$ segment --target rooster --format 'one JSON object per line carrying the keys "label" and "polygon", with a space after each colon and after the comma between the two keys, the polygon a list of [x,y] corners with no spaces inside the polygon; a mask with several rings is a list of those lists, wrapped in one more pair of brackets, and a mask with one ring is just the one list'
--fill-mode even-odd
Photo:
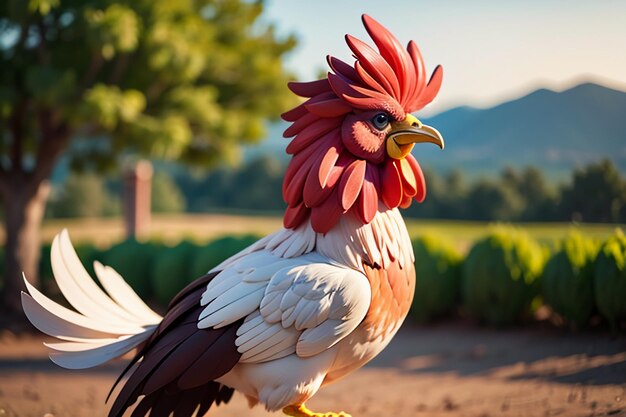
{"label": "rooster", "polygon": [[436,97],[442,82],[442,68],[437,65],[429,80],[419,49],[412,40],[405,49],[391,33],[366,14],[362,21],[378,50],[347,34],[346,41],[355,58],[353,66],[328,56],[330,70],[326,78],[315,81],[289,84],[290,90],[307,100],[281,116],[291,124],[283,136],[292,139],[286,150],[292,157],[285,174],[282,193],[288,206],[284,214],[284,227],[230,258],[186,287],[172,300],[163,318],[150,309],[112,268],[95,263],[94,268],[102,289],[93,281],[79,261],[65,229],[54,240],[51,253],[53,271],[60,290],[77,312],[56,304],[27,282],[28,293],[21,294],[26,317],[40,330],[63,341],[49,344],[51,361],[71,370],[96,366],[136,349],[136,353],[112,389],[128,374],[111,407],[108,417],[119,417],[138,400],[131,417],[203,415],[213,404],[228,403],[235,390],[245,395],[251,406],[261,403],[268,411],[280,410],[292,417],[340,416],[346,413],[314,413],[304,405],[320,388],[351,373],[375,357],[392,339],[408,312],[414,292],[414,258],[410,239],[398,209],[425,198],[425,178],[411,151],[415,143],[430,142],[443,148],[443,139],[437,130],[423,124],[410,113],[421,109]]}

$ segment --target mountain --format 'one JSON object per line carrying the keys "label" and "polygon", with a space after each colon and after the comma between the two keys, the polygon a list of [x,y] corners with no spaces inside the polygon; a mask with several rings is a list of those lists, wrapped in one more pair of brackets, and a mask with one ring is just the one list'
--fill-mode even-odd
{"label": "mountain", "polygon": [[444,112],[422,121],[438,128],[446,140],[445,157],[425,149],[423,157],[435,166],[459,167],[464,169],[488,171],[505,165],[520,166],[531,164],[553,173],[570,170],[576,166],[607,157],[612,159],[622,170],[626,170],[626,92],[616,90],[592,83],[584,83],[567,90],[559,92],[546,89],[540,89],[520,98],[486,109],[459,107]]}
{"label": "mountain", "polygon": [[[554,177],[567,176],[573,167],[607,157],[612,159],[622,171],[626,171],[626,93],[593,83],[584,83],[564,91],[558,92],[546,89],[540,89],[517,99],[489,108],[457,107],[422,120],[440,130],[446,141],[445,153],[427,146],[417,146],[413,152],[423,165],[441,169],[458,168],[473,175],[497,171],[506,165],[516,166],[535,165]],[[281,135],[287,124],[282,122],[269,125],[267,140],[257,147],[246,149],[246,157],[262,154],[269,154],[283,158],[286,141]]]}

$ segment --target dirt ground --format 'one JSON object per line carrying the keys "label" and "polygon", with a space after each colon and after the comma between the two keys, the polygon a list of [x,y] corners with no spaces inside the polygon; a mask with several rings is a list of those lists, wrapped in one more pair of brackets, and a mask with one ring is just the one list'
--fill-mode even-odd
{"label": "dirt ground", "polygon": [[[322,411],[338,411],[342,409],[356,417],[405,416],[487,417],[582,416],[626,416],[626,337],[612,337],[605,333],[594,332],[574,334],[559,329],[539,327],[529,329],[495,330],[465,324],[446,323],[425,327],[405,326],[387,349],[372,363],[343,380],[322,389],[308,404],[311,409]],[[0,337],[0,417],[82,417],[105,416],[108,409],[104,402],[108,389],[123,366],[124,361],[86,371],[70,371],[59,368],[48,360],[40,337],[5,332]],[[235,417],[259,417],[272,415],[257,407],[249,411],[243,397],[236,394],[231,403],[211,410],[209,416]]]}

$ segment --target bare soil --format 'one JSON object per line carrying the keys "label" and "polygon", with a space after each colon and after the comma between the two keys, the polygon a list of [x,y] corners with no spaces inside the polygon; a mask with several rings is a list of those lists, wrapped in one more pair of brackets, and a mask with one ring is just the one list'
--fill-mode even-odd
{"label": "bare soil", "polygon": [[[506,330],[485,329],[466,324],[445,323],[424,327],[405,326],[387,349],[369,365],[341,381],[322,389],[307,405],[315,411],[347,411],[355,417],[404,416],[454,417],[613,416],[626,416],[626,337],[613,337],[606,333],[591,332],[575,334],[558,329],[540,327]],[[57,367],[47,359],[42,337],[26,334],[18,335],[5,331],[0,337],[0,417],[84,417],[105,416],[108,409],[104,402],[109,388],[124,365],[124,360],[88,371],[70,371]],[[236,394],[228,405],[211,409],[209,416],[236,417],[281,415],[266,413],[260,406],[250,410],[242,396]]]}

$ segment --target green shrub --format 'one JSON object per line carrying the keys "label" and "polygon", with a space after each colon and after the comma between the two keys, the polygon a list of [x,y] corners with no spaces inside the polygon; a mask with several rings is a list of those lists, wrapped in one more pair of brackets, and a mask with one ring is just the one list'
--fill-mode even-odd
{"label": "green shrub", "polygon": [[545,256],[540,246],[527,235],[514,228],[501,226],[496,228],[486,237],[476,242],[467,256],[462,269],[462,295],[464,303],[469,312],[481,320],[494,325],[503,325],[512,323],[526,312],[531,302],[538,292],[539,277],[542,271]]}
{"label": "green shrub", "polygon": [[50,256],[51,252],[51,243],[46,243],[41,246],[40,258],[39,263],[39,277],[42,284],[53,280],[53,275]]}
{"label": "green shrub", "polygon": [[411,309],[411,317],[420,322],[425,322],[448,312],[457,305],[460,291],[460,265],[461,257],[450,243],[432,236],[423,236],[413,241],[413,247],[415,255],[415,264],[416,280],[415,293]]}
{"label": "green shrub", "polygon": [[160,247],[154,244],[148,243],[140,243],[133,239],[129,239],[113,246],[104,252],[100,258],[101,262],[114,268],[126,281],[136,291],[139,296],[145,299],[153,295],[151,279],[152,264]]}
{"label": "green shrub", "polygon": [[219,264],[231,256],[241,251],[256,242],[260,238],[255,235],[246,235],[238,237],[230,236],[226,236],[211,242],[205,246],[198,248],[195,252],[191,269],[191,275],[196,278],[205,274],[211,269]]}
{"label": "green shrub", "polygon": [[593,272],[593,263],[598,251],[597,245],[593,240],[587,239],[577,232],[572,232],[562,243],[562,248],[550,258],[545,267],[542,277],[542,295],[546,303],[551,306],[553,310],[561,315],[576,326],[580,327],[586,324],[594,309]]}
{"label": "green shrub", "polygon": [[184,241],[172,248],[162,248],[152,265],[152,286],[156,300],[163,305],[167,305],[171,300],[184,286],[197,277],[191,273],[191,265],[197,246],[189,241]]}
{"label": "green shrub", "polygon": [[618,229],[602,246],[595,261],[594,276],[594,287],[596,304],[600,312],[609,322],[614,329],[620,320],[626,319],[626,238],[621,230]]}

